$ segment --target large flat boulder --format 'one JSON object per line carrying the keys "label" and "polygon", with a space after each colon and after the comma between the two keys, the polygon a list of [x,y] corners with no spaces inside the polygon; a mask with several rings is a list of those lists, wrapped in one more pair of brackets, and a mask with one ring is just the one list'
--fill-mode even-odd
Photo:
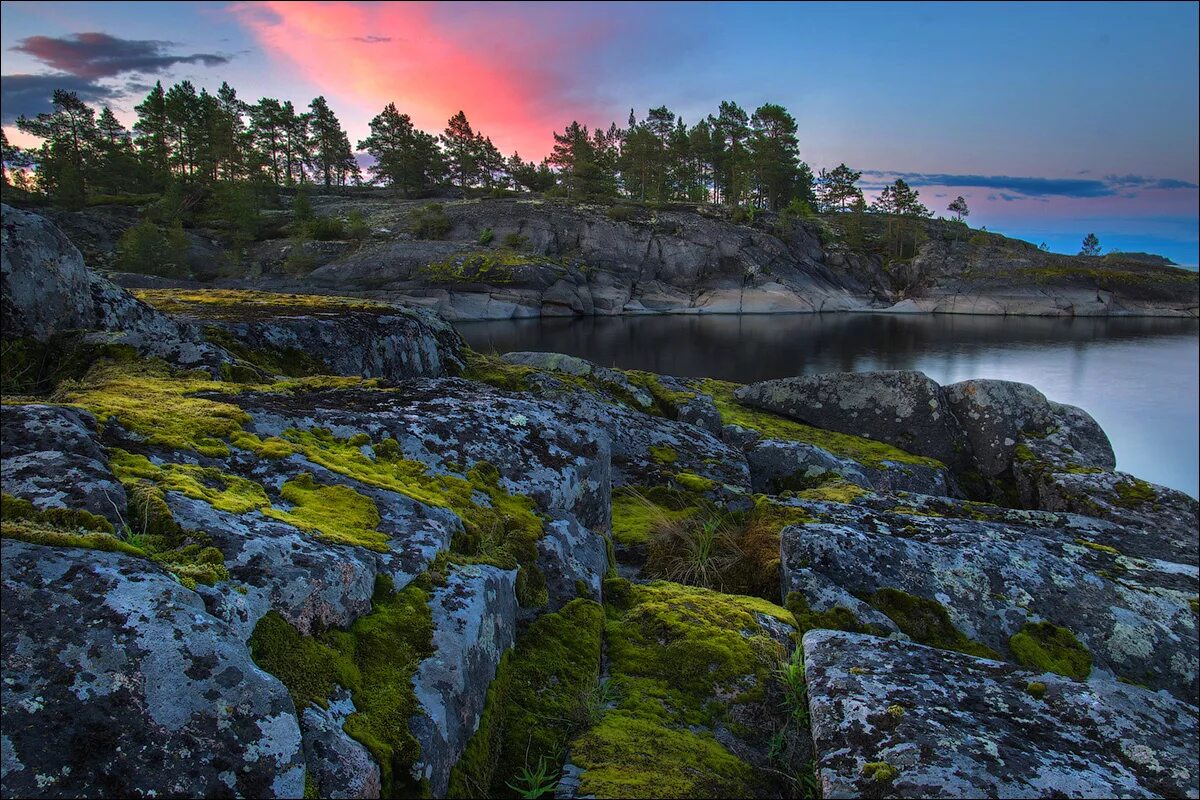
{"label": "large flat boulder", "polygon": [[899,641],[837,631],[815,630],[804,636],[803,645],[816,765],[823,797],[975,798],[998,797],[1058,798],[1067,797],[1196,797],[1200,791],[1196,707],[1166,694],[1117,683],[1084,684],[998,662]]}
{"label": "large flat boulder", "polygon": [[3,768],[0,784],[6,797],[210,796],[300,797],[304,790],[304,763],[300,732],[291,699],[282,683],[257,668],[236,629],[207,613],[200,598],[151,562],[117,553],[47,547],[6,539],[0,545],[3,593]]}
{"label": "large flat boulder", "polygon": [[969,444],[945,400],[940,386],[922,373],[915,370],[835,373],[785,378],[746,385],[734,392],[737,401],[818,427],[881,441],[915,454],[936,459],[954,468],[960,468],[969,463]]}

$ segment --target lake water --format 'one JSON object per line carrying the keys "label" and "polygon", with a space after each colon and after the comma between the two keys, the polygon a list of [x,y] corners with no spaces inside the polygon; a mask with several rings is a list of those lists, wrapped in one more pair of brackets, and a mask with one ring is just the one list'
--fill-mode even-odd
{"label": "lake water", "polygon": [[606,366],[641,369],[678,376],[706,376],[745,382],[812,373],[916,368],[943,385],[969,378],[995,378],[1031,383],[1051,399],[1083,407],[1097,419],[1112,440],[1119,468],[1150,481],[1198,495],[1198,394],[1200,390],[1200,322],[1149,318],[1054,318],[840,313],[832,314],[661,316],[560,318],[462,323],[457,326],[472,347],[484,351],[552,351],[576,355]]}

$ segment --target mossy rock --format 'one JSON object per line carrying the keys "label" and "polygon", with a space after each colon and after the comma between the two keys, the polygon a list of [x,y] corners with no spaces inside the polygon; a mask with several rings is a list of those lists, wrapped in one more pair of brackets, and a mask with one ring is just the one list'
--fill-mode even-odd
{"label": "mossy rock", "polygon": [[954,626],[945,607],[936,601],[914,595],[892,588],[882,588],[862,598],[894,621],[901,631],[918,643],[941,649],[956,651],[983,658],[1000,659],[999,653],[989,647],[966,636]]}
{"label": "mossy rock", "polygon": [[421,795],[421,788],[411,779],[410,768],[419,755],[419,744],[409,731],[409,720],[419,709],[411,681],[420,662],[432,654],[433,629],[427,593],[415,583],[396,593],[388,576],[377,577],[372,611],[344,630],[331,630],[317,637],[304,636],[279,615],[271,611],[258,622],[249,642],[256,664],[281,680],[290,692],[299,714],[310,703],[324,707],[339,684],[351,691],[356,710],[345,722],[345,732],[365,746],[380,766],[384,797]]}

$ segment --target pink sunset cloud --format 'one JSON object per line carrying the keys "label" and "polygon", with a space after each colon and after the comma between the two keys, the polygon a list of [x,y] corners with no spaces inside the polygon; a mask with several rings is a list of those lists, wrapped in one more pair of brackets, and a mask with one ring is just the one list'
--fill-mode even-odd
{"label": "pink sunset cloud", "polygon": [[594,25],[557,26],[550,14],[515,14],[509,9],[464,4],[438,8],[423,4],[386,4],[270,2],[234,5],[233,12],[271,56],[298,70],[308,82],[320,88],[332,102],[353,105],[342,112],[352,136],[366,132],[365,122],[391,101],[423,130],[440,133],[449,117],[462,108],[476,130],[490,136],[506,155],[517,149],[526,159],[540,159],[552,146],[551,134],[574,118],[584,122],[601,117],[592,104],[573,96],[568,68],[559,69],[581,48],[594,47],[609,32]]}

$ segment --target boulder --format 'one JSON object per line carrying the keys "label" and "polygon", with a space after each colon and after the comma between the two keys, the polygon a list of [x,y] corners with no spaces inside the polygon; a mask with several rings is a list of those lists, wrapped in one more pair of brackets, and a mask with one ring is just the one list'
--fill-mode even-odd
{"label": "boulder", "polygon": [[300,797],[304,790],[304,763],[300,732],[289,693],[279,681],[256,667],[236,629],[206,613],[201,599],[151,562],[117,553],[47,547],[5,539],[0,544],[3,591],[3,768],[0,784],[6,797],[205,796]]}
{"label": "boulder", "polygon": [[203,368],[216,375],[222,363],[233,361],[223,350],[205,341],[197,328],[175,320],[132,297],[128,292],[87,269],[79,252],[55,226],[41,216],[5,205],[1,207],[3,232],[3,253],[0,257],[0,309],[4,318],[4,338],[29,337],[42,342],[67,331],[94,330],[106,332],[92,336],[93,340],[131,345],[144,355],[158,357],[185,368]]}
{"label": "boulder", "polygon": [[837,631],[816,630],[804,635],[803,646],[816,767],[823,797],[965,798],[969,797],[1196,797],[1200,789],[1196,707],[1164,693],[1112,682],[1087,684],[998,662],[899,641]]}
{"label": "boulder", "polygon": [[429,602],[433,620],[433,655],[420,663],[412,683],[420,708],[419,713],[410,720],[410,729],[420,744],[420,757],[413,766],[413,778],[428,781],[434,797],[445,797],[451,771],[479,724],[488,690],[504,653],[515,642],[517,611],[515,588],[516,573],[489,566],[468,565],[450,571],[444,585],[436,588]]}
{"label": "boulder", "polygon": [[798,420],[813,426],[878,440],[915,454],[936,459],[957,470],[969,464],[969,443],[944,398],[941,387],[922,373],[914,371],[882,371],[878,372],[836,373],[787,378],[746,385],[735,391],[738,402]]}
{"label": "boulder", "polygon": [[[1031,658],[1028,648],[1017,646],[1012,637],[1046,622],[1069,631],[1085,652],[1089,665],[1078,677],[1109,681],[1120,678],[1194,700],[1197,690],[1197,617],[1189,604],[1199,588],[1196,567],[1122,556],[1105,536],[1103,524],[1087,532],[976,520],[926,516],[912,509],[878,512],[855,505],[825,504],[807,506],[819,522],[786,528],[780,540],[784,592],[801,591],[814,611],[824,611],[838,604],[825,587],[832,585],[883,610],[893,608],[897,625],[912,636],[928,632],[912,617],[906,629],[904,614],[926,612],[931,601],[943,607],[956,632],[946,630],[928,642],[981,653],[970,640],[1013,662]],[[880,597],[880,591],[903,593]]]}
{"label": "boulder", "polygon": [[838,456],[810,443],[764,439],[757,442],[747,449],[746,456],[751,475],[753,490],[760,493],[775,494],[814,487],[834,479],[840,479],[862,487],[891,491],[904,491],[945,496],[959,495],[957,482],[948,470],[917,463],[895,463],[881,467],[868,466],[848,458]]}
{"label": "boulder", "polygon": [[1041,437],[1052,431],[1064,431],[1077,456],[1076,466],[1112,469],[1116,464],[1107,436],[1091,416],[1081,409],[1048,401],[1042,393],[1028,384],[1006,381],[981,379],[964,381],[943,387],[946,401],[970,443],[974,467],[986,480],[1003,475],[1012,467],[1016,445],[1023,434]]}
{"label": "boulder", "polygon": [[601,584],[609,565],[606,537],[587,528],[571,516],[547,522],[545,535],[537,541],[538,565],[545,577],[549,599],[548,611],[554,611],[579,596],[584,596],[599,602],[601,598]]}
{"label": "boulder", "polygon": [[345,722],[356,710],[350,692],[340,688],[329,701],[326,709],[311,704],[305,708],[300,720],[308,776],[316,786],[319,797],[332,799],[364,800],[381,797],[381,770],[365,746],[348,735],[344,729]]}
{"label": "boulder", "polygon": [[62,330],[95,328],[99,319],[91,300],[91,277],[79,252],[59,229],[39,215],[2,205],[2,246],[0,250],[0,302],[5,338],[27,336],[43,341]]}
{"label": "boulder", "polygon": [[114,477],[108,465],[108,457],[98,442],[95,418],[86,411],[59,406],[30,404],[26,405],[5,405],[0,424],[0,457],[3,463],[0,485],[5,493],[30,501],[39,510],[54,508],[81,510],[106,518],[116,528],[125,523],[128,516],[124,487]]}

